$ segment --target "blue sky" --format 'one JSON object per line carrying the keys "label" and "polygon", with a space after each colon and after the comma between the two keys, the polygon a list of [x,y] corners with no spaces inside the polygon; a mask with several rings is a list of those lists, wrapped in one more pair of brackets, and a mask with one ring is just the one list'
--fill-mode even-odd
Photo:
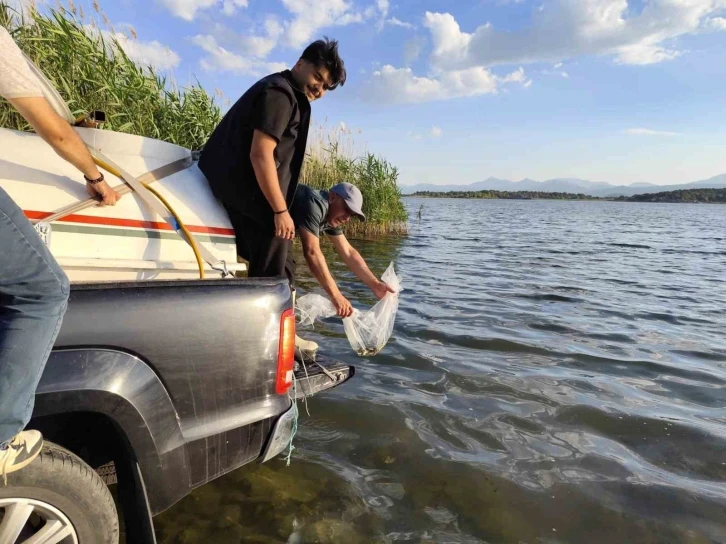
{"label": "blue sky", "polygon": [[[313,105],[314,120],[351,129],[357,145],[387,158],[401,170],[400,183],[469,183],[493,176],[507,179],[573,177],[622,184],[635,182],[672,183],[692,181],[726,173],[726,91],[726,0],[101,0],[101,6],[114,30],[130,34],[129,24],[138,37],[121,41],[129,53],[172,72],[182,85],[195,76],[209,90],[220,89],[228,99],[235,100],[259,77],[293,64],[306,44],[324,34],[337,39],[349,74],[348,83]],[[91,0],[77,0],[89,13]]]}

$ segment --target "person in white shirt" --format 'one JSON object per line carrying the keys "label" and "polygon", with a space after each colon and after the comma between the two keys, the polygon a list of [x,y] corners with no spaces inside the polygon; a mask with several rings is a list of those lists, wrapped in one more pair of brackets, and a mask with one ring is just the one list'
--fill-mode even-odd
{"label": "person in white shirt", "polygon": [[[69,292],[68,279],[21,210],[4,190],[0,189],[0,484],[7,484],[7,475],[23,468],[31,463],[41,451],[43,440],[40,432],[24,429],[31,417],[36,389],[65,313]],[[0,27],[0,95],[11,103],[41,137],[64,159],[77,168],[84,177],[88,194],[99,198],[102,205],[114,205],[120,197],[107,183],[82,140],[69,124],[57,114],[43,95],[42,87],[19,48],[5,28]]]}

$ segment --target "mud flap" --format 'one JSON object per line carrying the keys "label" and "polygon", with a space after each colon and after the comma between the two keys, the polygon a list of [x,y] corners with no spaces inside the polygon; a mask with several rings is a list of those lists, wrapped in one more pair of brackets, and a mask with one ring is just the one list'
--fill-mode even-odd
{"label": "mud flap", "polygon": [[289,444],[292,437],[294,424],[296,417],[296,413],[291,402],[291,407],[279,417],[273,428],[269,439],[259,459],[259,463],[263,463],[279,455]]}

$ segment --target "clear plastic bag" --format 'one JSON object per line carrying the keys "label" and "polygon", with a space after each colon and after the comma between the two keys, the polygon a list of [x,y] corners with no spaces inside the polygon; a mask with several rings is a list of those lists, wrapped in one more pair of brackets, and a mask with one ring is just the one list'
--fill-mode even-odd
{"label": "clear plastic bag", "polygon": [[[400,277],[396,275],[392,262],[380,278],[396,292],[387,294],[374,305],[370,310],[364,311],[355,310],[350,317],[343,319],[344,328],[352,349],[362,356],[372,356],[381,351],[391,336],[398,307],[399,297],[398,293],[402,290]],[[337,313],[333,304],[329,299],[318,294],[308,294],[298,299],[297,306],[301,316],[300,325],[312,325],[315,320],[335,316]]]}

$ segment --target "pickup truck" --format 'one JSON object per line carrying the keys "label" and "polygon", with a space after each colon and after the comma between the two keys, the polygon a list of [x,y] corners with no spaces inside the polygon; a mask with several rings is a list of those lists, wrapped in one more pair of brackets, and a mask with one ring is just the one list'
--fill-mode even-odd
{"label": "pickup truck", "polygon": [[[0,486],[0,544],[31,543],[117,544],[121,517],[127,543],[154,543],[153,518],[201,485],[253,461],[265,462],[281,453],[289,445],[295,413],[293,399],[339,386],[354,375],[354,368],[317,356],[315,360],[294,357],[295,320],[290,287],[284,278],[183,280],[76,283],[72,287],[68,311],[38,388],[30,428],[41,430],[46,440],[43,452],[31,465],[8,476],[8,486]],[[116,481],[115,499],[105,483]]]}

